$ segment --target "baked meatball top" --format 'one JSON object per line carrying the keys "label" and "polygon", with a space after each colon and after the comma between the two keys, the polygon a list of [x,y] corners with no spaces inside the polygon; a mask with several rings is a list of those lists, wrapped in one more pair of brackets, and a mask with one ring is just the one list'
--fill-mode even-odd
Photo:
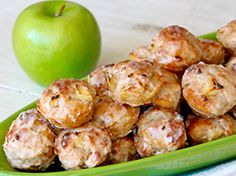
{"label": "baked meatball top", "polygon": [[141,157],[155,155],[172,151],[176,150],[185,146],[186,140],[186,136],[184,124],[181,115],[174,111],[163,109],[153,107],[144,112],[141,116],[137,124],[137,129],[138,127],[137,133],[134,138],[136,148]]}
{"label": "baked meatball top", "polygon": [[185,72],[183,76],[182,81],[183,95],[187,102],[194,111],[206,117],[211,117],[223,115],[231,109],[236,103],[236,73],[225,67],[221,65],[213,65],[215,64],[210,65],[200,62],[200,63],[190,66]]}
{"label": "baked meatball top", "polygon": [[226,136],[232,135],[234,131],[233,122],[233,118],[229,115],[227,114],[213,118],[206,118],[192,114],[190,114],[189,116],[188,114],[186,121],[185,120],[187,134],[189,138],[189,140],[193,145],[210,141]]}
{"label": "baked meatball top", "polygon": [[114,65],[113,68],[108,71],[108,79],[109,88],[111,92],[113,99],[121,103],[127,104],[131,106],[137,106],[151,103],[153,97],[157,95],[162,85],[162,78],[160,73],[158,73],[156,67],[152,63],[148,62],[139,62],[127,60],[126,61],[120,62]]}
{"label": "baked meatball top", "polygon": [[111,151],[111,147],[112,143],[108,131],[101,125],[97,123],[93,122],[89,122],[77,128],[68,130],[63,130],[58,136],[55,143],[56,148],[56,152],[58,155],[63,167],[66,169],[78,169],[83,168],[94,167],[100,165],[107,157],[107,156]]}
{"label": "baked meatball top", "polygon": [[139,112],[139,107],[132,107],[128,105],[125,104],[123,105],[119,103],[114,101],[110,98],[106,97],[96,104],[94,113],[93,118],[93,120],[104,125],[108,130],[110,133],[112,140],[115,140],[121,137],[123,137],[130,133],[133,126],[136,122],[138,120]]}
{"label": "baked meatball top", "polygon": [[55,156],[54,151],[54,143],[55,135],[52,130],[48,121],[44,118],[42,116],[36,109],[32,109],[21,113],[13,122],[10,127],[5,139],[4,145],[3,145],[6,156],[11,165],[16,168],[31,171],[45,170],[52,162]]}
{"label": "baked meatball top", "polygon": [[112,68],[114,64],[111,64],[102,66],[99,67],[89,74],[88,79],[88,83],[94,86],[96,90],[99,95],[98,96],[110,95],[109,94],[109,88],[106,78],[107,80],[107,71]]}
{"label": "baked meatball top", "polygon": [[132,139],[126,136],[126,137],[121,138],[112,142],[112,150],[110,154],[108,159],[110,163],[118,163],[125,162],[137,159],[138,157],[134,143]]}
{"label": "baked meatball top", "polygon": [[180,81],[177,75],[173,73],[167,71],[163,69],[161,69],[161,71],[163,78],[163,85],[160,90],[156,97],[154,97],[152,101],[152,105],[157,106],[164,108],[175,110],[176,110],[179,104],[181,96],[181,86]]}
{"label": "baked meatball top", "polygon": [[150,46],[144,46],[139,48],[138,48],[134,50],[129,53],[129,59],[132,60],[140,62],[145,61],[149,61],[155,63],[156,63],[155,60],[158,59],[154,49]]}
{"label": "baked meatball top", "polygon": [[59,128],[74,128],[79,126],[87,122],[91,119],[92,114],[94,110],[96,92],[92,86],[85,82],[80,80],[74,79],[67,79],[65,80],[60,80],[56,81],[52,84],[45,90],[40,98],[37,103],[37,109],[55,126]]}
{"label": "baked meatball top", "polygon": [[236,55],[236,20],[234,20],[232,21],[223,27],[218,30],[217,31],[217,38],[228,51],[229,52],[234,55]]}
{"label": "baked meatball top", "polygon": [[203,62],[209,64],[222,64],[224,63],[225,51],[223,45],[216,41],[204,39],[202,39],[200,40],[200,44],[202,51],[202,55],[203,53],[202,60]]}
{"label": "baked meatball top", "polygon": [[187,67],[200,61],[202,57],[202,50],[200,46],[200,41],[195,37],[186,29],[182,27],[176,25],[174,26],[170,26],[162,29],[158,34],[157,39],[155,45],[152,46],[156,48],[156,53],[158,56],[156,60],[158,64],[159,64],[164,68],[170,71],[171,72],[184,72],[184,71]]}

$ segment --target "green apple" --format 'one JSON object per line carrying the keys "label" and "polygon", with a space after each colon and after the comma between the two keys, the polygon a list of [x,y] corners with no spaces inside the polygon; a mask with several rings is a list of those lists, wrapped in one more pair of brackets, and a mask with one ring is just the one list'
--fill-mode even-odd
{"label": "green apple", "polygon": [[99,57],[101,46],[101,39],[99,27],[93,15],[84,7],[76,3],[68,1],[44,1],[31,5],[22,12],[16,21],[13,32],[13,47],[17,58],[24,71],[28,74],[31,79],[44,86],[48,85],[57,79],[64,78],[82,78],[95,68]]}

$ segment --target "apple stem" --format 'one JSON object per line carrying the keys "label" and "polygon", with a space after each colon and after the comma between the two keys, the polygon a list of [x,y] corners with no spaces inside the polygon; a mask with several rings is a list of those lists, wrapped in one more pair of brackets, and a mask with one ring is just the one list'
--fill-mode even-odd
{"label": "apple stem", "polygon": [[58,9],[60,10],[56,12],[55,16],[57,17],[61,16],[66,6],[66,4],[65,4],[63,5],[62,5],[60,9]]}

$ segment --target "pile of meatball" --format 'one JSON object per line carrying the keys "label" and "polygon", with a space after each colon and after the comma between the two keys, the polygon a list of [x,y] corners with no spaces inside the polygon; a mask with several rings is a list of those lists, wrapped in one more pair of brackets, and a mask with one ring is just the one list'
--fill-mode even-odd
{"label": "pile of meatball", "polygon": [[189,146],[203,143],[223,137],[235,134],[236,100],[236,56],[236,19],[217,31],[217,37],[219,42],[215,41],[198,39],[185,28],[177,26],[172,26],[164,28],[159,32],[156,38],[152,40],[150,45],[139,48],[130,53],[127,60],[112,64],[99,67],[89,75],[87,80],[69,79],[57,80],[47,88],[37,102],[37,109],[32,109],[21,113],[11,125],[6,137],[3,147],[7,158],[12,167],[22,170],[33,171],[45,170],[58,158],[63,168],[67,170],[89,168],[98,166],[124,162],[150,156],[157,155],[173,151]]}

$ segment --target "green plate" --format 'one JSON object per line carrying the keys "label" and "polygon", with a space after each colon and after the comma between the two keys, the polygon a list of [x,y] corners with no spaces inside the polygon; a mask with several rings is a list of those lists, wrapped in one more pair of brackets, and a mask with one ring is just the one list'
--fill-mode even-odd
{"label": "green plate", "polygon": [[[0,175],[31,175],[52,176],[56,174],[58,176],[70,176],[79,175],[83,176],[94,175],[104,175],[122,176],[129,175],[138,176],[157,175],[171,175],[185,172],[197,169],[229,159],[236,157],[236,135],[231,135],[233,136],[226,137],[213,141],[172,152],[155,156],[145,158],[137,160],[119,164],[115,164],[107,166],[102,166],[95,168],[79,170],[67,171],[45,172],[39,173],[21,172],[12,168],[8,163],[5,157],[2,146],[0,147],[0,169]],[[0,146],[4,143],[4,138],[11,123],[18,115],[20,113],[28,109],[35,108],[37,102],[34,102],[29,105],[15,113],[2,122],[0,124]],[[199,37],[202,38],[212,39],[216,40],[216,33],[211,33]]]}

